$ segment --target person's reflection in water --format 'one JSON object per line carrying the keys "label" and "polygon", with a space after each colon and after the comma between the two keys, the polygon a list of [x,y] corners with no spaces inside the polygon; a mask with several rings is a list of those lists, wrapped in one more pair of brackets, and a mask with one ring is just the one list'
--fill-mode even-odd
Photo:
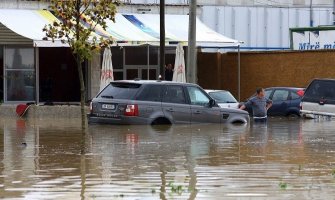
{"label": "person's reflection in water", "polygon": [[[268,136],[269,138],[268,127],[267,122],[253,122],[250,127],[249,144],[256,148],[255,149],[258,153],[265,154],[266,152],[266,148],[268,144]],[[256,156],[260,156],[258,155],[253,155]]]}

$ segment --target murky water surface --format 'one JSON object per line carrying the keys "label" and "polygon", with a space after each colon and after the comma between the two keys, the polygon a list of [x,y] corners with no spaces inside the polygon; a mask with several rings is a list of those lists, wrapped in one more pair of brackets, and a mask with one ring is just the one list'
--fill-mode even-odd
{"label": "murky water surface", "polygon": [[9,199],[334,199],[335,189],[335,121],[319,120],[321,121],[279,118],[272,118],[265,124],[233,125],[209,125],[151,126],[128,126],[90,125],[87,135],[83,135],[80,130],[80,123],[67,120],[51,121],[30,121],[11,119],[2,119],[0,123],[0,159],[0,198]]}

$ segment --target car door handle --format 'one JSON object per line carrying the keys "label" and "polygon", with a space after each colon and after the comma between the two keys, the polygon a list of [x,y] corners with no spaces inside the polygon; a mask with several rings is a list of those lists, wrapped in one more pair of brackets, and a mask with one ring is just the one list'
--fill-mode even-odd
{"label": "car door handle", "polygon": [[167,108],[166,111],[173,112],[174,112],[174,109],[172,108]]}
{"label": "car door handle", "polygon": [[197,114],[201,114],[201,111],[195,111],[192,113]]}

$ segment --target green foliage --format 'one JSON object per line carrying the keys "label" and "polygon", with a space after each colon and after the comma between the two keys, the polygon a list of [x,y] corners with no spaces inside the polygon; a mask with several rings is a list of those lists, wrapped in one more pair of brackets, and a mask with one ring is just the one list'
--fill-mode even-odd
{"label": "green foliage", "polygon": [[282,180],[279,184],[279,187],[282,189],[287,189],[287,185],[288,186],[286,182],[282,182]]}
{"label": "green foliage", "polygon": [[333,169],[331,174],[332,174],[333,177],[335,177],[335,169]]}
{"label": "green foliage", "polygon": [[168,186],[171,187],[171,192],[174,193],[181,195],[182,194],[184,190],[182,185],[176,185],[172,182],[169,182]]}
{"label": "green foliage", "polygon": [[118,0],[73,0],[69,1],[57,0],[51,0],[51,4],[50,9],[59,20],[45,26],[43,30],[46,34],[45,40],[51,39],[53,42],[57,39],[64,43],[69,44],[70,48],[72,49],[73,53],[79,56],[81,62],[87,59],[91,59],[94,51],[99,51],[100,49],[110,45],[113,43],[113,38],[107,35],[99,35],[95,34],[97,28],[105,30],[107,29],[106,20],[109,19],[115,22],[116,6],[120,4]]}

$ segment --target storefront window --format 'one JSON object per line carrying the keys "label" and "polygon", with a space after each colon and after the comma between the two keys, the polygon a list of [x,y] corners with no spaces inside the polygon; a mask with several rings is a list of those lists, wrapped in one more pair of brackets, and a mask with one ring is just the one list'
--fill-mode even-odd
{"label": "storefront window", "polygon": [[123,71],[114,71],[114,80],[122,80],[123,78]]}
{"label": "storefront window", "polygon": [[35,97],[35,76],[34,49],[32,48],[7,47],[5,50],[5,69],[6,91],[6,101],[34,101]]}
{"label": "storefront window", "polygon": [[138,47],[126,47],[125,50],[125,59],[126,65],[147,65],[147,46],[140,46]]}
{"label": "storefront window", "polygon": [[158,65],[159,48],[160,47],[156,47],[150,46],[149,57],[150,61],[149,59],[150,65]]}
{"label": "storefront window", "polygon": [[[139,46],[135,47],[125,47],[125,65],[147,65],[148,63],[148,46]],[[158,47],[149,46],[149,64],[152,65],[158,65],[158,61],[159,49]]]}

